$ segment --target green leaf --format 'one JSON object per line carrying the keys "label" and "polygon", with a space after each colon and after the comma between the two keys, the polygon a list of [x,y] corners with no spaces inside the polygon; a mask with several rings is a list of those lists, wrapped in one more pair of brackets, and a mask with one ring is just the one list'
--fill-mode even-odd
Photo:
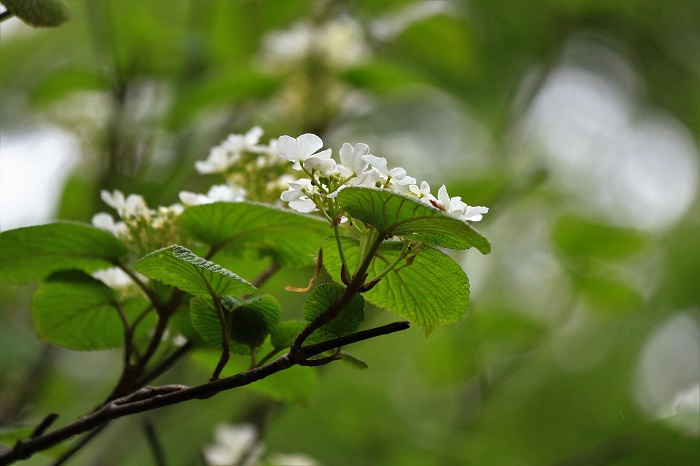
{"label": "green leaf", "polygon": [[111,234],[88,225],[76,223],[54,223],[50,224],[26,227],[10,230],[0,233],[0,280],[16,283],[23,283],[44,278],[55,271],[77,269],[89,273],[113,266],[118,259],[126,254],[127,250],[123,243]]}
{"label": "green leaf", "polygon": [[297,335],[306,327],[306,323],[298,321],[284,321],[278,323],[271,331],[271,343],[274,348],[286,348],[291,347],[292,344]]}
{"label": "green leaf", "polygon": [[32,315],[37,332],[41,338],[55,345],[74,350],[100,350],[121,347],[124,343],[124,327],[117,310],[117,293],[101,282],[81,272],[71,271],[69,272],[58,272],[39,285],[32,299]]}
{"label": "green leaf", "polygon": [[[467,276],[460,266],[451,257],[436,249],[426,245],[422,245],[410,266],[398,266],[387,275],[373,288],[362,294],[368,301],[404,318],[429,333],[436,327],[452,323],[461,319],[466,313],[469,296],[469,282]],[[400,255],[402,246],[400,241],[383,243],[368,270],[370,280],[381,272]],[[341,265],[334,238],[329,238],[323,241],[324,265],[333,279],[339,282]],[[357,261],[358,247],[359,243],[357,239],[344,237],[342,241],[347,261],[352,264]]]}
{"label": "green leaf", "polygon": [[[318,333],[321,338],[328,339],[337,338],[351,333],[357,330],[357,329],[364,319],[364,299],[358,294],[352,298],[348,304],[341,311],[336,319],[329,323],[323,326],[314,333]],[[306,320],[311,322],[339,300],[345,290],[344,286],[331,283],[326,283],[318,286],[311,291],[306,300],[303,306],[303,313]]]}
{"label": "green leaf", "polygon": [[2,4],[11,12],[24,22],[32,26],[39,27],[55,27],[60,25],[67,21],[72,17],[69,9],[59,0],[2,0]]}
{"label": "green leaf", "polygon": [[[233,341],[241,345],[232,344],[231,351],[238,354],[250,354],[249,346],[260,346],[265,338],[278,323],[281,313],[280,305],[275,298],[270,295],[263,295],[248,300],[236,301],[234,306],[229,306],[224,312],[233,312],[233,319],[230,331]],[[190,305],[190,314],[193,327],[198,331],[206,343],[217,348],[221,348],[222,342],[221,322],[211,297],[198,297],[191,300]]]}
{"label": "green leaf", "polygon": [[239,255],[250,250],[257,250],[260,254],[272,256],[279,264],[287,266],[299,266],[308,265],[314,262],[320,241],[330,233],[326,220],[296,212],[266,205],[246,202],[238,203],[217,202],[188,208],[180,218],[181,226],[197,239],[220,251],[230,254]]}
{"label": "green leaf", "polygon": [[478,232],[466,223],[424,203],[415,197],[396,193],[387,190],[362,187],[348,187],[338,194],[337,200],[353,217],[373,226],[385,236],[391,235],[406,238],[437,246],[454,249],[465,249],[474,247],[484,254],[490,252],[490,243]]}
{"label": "green leaf", "polygon": [[212,262],[201,258],[182,246],[174,245],[153,252],[140,259],[135,265],[136,270],[149,278],[157,280],[187,292],[195,296],[213,296],[222,297],[226,295],[236,295],[250,292],[256,288],[247,281],[228,270]]}
{"label": "green leaf", "polygon": [[345,362],[354,368],[362,370],[368,369],[368,364],[356,357],[346,352],[341,351],[339,355],[341,360]]}
{"label": "green leaf", "polygon": [[565,216],[557,221],[552,233],[554,242],[559,249],[571,258],[595,258],[611,260],[624,259],[640,252],[646,244],[646,240],[643,234],[636,230],[618,227],[573,216]]}
{"label": "green leaf", "polygon": [[263,295],[252,299],[238,302],[233,308],[228,310],[231,314],[231,333],[232,341],[250,346],[256,347],[261,346],[266,337],[279,321],[281,313],[280,303],[272,295]]}

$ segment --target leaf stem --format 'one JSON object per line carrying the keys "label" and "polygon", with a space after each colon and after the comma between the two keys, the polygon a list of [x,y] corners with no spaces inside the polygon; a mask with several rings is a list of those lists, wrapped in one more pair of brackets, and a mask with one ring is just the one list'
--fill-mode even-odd
{"label": "leaf stem", "polygon": [[376,281],[381,279],[394,269],[400,262],[406,258],[409,249],[410,241],[403,241],[403,246],[401,251],[397,258],[391,263],[380,273],[371,280]]}
{"label": "leaf stem", "polygon": [[336,243],[342,265],[344,266],[346,271],[349,271],[348,265],[346,259],[344,252],[344,249],[342,244],[339,226],[337,223],[333,222],[333,226]]}

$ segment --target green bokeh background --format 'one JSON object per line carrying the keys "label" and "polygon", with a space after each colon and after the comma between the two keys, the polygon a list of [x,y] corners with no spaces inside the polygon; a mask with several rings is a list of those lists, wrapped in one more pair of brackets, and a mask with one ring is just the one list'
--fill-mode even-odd
{"label": "green bokeh background", "polygon": [[[172,204],[181,189],[204,193],[216,179],[196,174],[193,164],[228,135],[261,125],[269,138],[314,131],[336,152],[343,142],[362,142],[437,190],[442,183],[470,204],[492,208],[478,227],[493,243],[493,254],[481,257],[476,250],[455,255],[473,281],[468,317],[425,338],[417,328],[347,348],[370,365],[364,372],[339,363],[318,369],[318,386],[301,402],[280,404],[246,389],[117,421],[71,462],[78,465],[140,465],[153,463],[140,425],[147,419],[156,427],[170,465],[201,464],[200,452],[218,423],[254,422],[263,426],[267,451],[306,453],[324,465],[514,465],[688,465],[700,460],[697,402],[684,428],[661,418],[676,394],[700,384],[700,228],[697,145],[700,135],[700,3],[693,0],[532,0],[429,1],[65,0],[74,17],[56,29],[33,29],[13,18],[0,25],[0,126],[5,140],[57,128],[74,138],[78,165],[66,175],[53,218],[84,221],[106,208],[98,198],[101,188],[143,193],[150,205]],[[0,286],[0,425],[37,422],[48,412],[58,412],[62,423],[86,413],[108,393],[119,371],[120,352],[78,353],[47,346],[35,338],[29,310],[32,287]],[[319,29],[335,21],[351,21],[365,50],[360,59],[330,65],[321,58],[265,62],[265,41],[273,31],[287,30],[302,22]],[[609,131],[607,114],[594,105],[618,103],[628,111],[626,125],[651,136],[624,160],[661,181],[630,175],[618,161],[628,135]],[[282,301],[286,317],[300,317],[301,296],[278,290],[288,284],[300,285],[313,270],[284,271],[265,286]],[[202,383],[209,374],[190,360],[176,367],[162,382]],[[390,322],[393,316],[369,307],[365,326]],[[31,207],[33,201],[3,190],[4,201]],[[687,151],[676,157],[671,141],[683,139]],[[379,26],[400,23],[396,18],[410,18],[391,34]],[[552,88],[565,93],[551,111]],[[25,464],[49,464],[50,459],[39,454]],[[349,42],[341,42],[333,52],[346,56]],[[653,200],[645,206],[636,181]],[[27,154],[25,170],[32,170],[33,154]],[[642,150],[659,143],[651,157]],[[3,169],[3,181],[14,175]]]}

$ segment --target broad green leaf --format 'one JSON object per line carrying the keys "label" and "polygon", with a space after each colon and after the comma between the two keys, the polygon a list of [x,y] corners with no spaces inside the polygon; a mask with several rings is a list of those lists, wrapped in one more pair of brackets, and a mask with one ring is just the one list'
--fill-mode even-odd
{"label": "broad green leaf", "polygon": [[[357,329],[364,319],[364,299],[358,294],[352,298],[348,304],[339,314],[337,318],[322,327],[315,332],[325,339],[337,338],[351,333],[357,330]],[[318,286],[311,291],[306,300],[303,306],[303,313],[306,320],[311,322],[337,302],[343,294],[345,290],[344,286],[331,283],[326,283]]]}
{"label": "broad green leaf", "polygon": [[231,314],[231,333],[232,341],[250,346],[258,347],[262,344],[266,337],[279,321],[281,313],[280,303],[272,295],[264,295],[248,300],[238,302],[232,309],[228,310]]}
{"label": "broad green leaf", "polygon": [[195,296],[213,296],[222,297],[226,295],[234,295],[246,293],[256,289],[253,285],[230,271],[214,263],[196,255],[178,244],[152,252],[140,259],[135,265],[135,269],[147,277],[178,288]]}
{"label": "broad green leaf", "polygon": [[59,346],[74,350],[100,350],[121,347],[124,343],[124,327],[116,307],[118,298],[116,292],[101,282],[81,272],[72,271],[68,272],[58,272],[39,285],[32,299],[32,315],[37,332],[42,339]]}
{"label": "broad green leaf", "polygon": [[558,220],[552,232],[554,242],[560,250],[570,257],[575,258],[593,258],[614,260],[627,258],[640,252],[646,244],[646,240],[643,234],[634,229],[618,227],[573,216],[567,216]]}
{"label": "broad green leaf", "polygon": [[90,273],[105,268],[114,266],[115,261],[126,254],[127,250],[123,243],[111,234],[88,225],[76,223],[54,223],[10,230],[0,233],[0,280],[16,283],[23,283],[44,278],[53,272],[60,270],[80,270]]}
{"label": "broad green leaf", "polygon": [[284,321],[278,323],[271,331],[271,343],[274,348],[286,348],[291,347],[292,344],[297,335],[306,327],[306,323],[298,321]]}
{"label": "broad green leaf", "polygon": [[[270,331],[277,325],[281,312],[280,306],[276,299],[268,294],[247,300],[238,301],[235,306],[223,310],[234,314],[230,331],[234,342],[241,345],[232,344],[231,351],[238,354],[250,354],[249,346],[259,346]],[[221,348],[222,342],[221,322],[211,297],[198,297],[191,300],[190,305],[190,314],[193,327],[198,331],[206,343],[217,348]]]}
{"label": "broad green leaf", "polygon": [[24,22],[35,27],[56,27],[68,21],[71,17],[70,10],[59,0],[2,0],[2,4],[11,12]]}
{"label": "broad green leaf", "polygon": [[[467,276],[460,266],[450,257],[437,249],[423,244],[410,266],[400,265],[383,278],[375,287],[363,294],[366,300],[408,320],[428,333],[438,326],[449,324],[460,320],[466,313],[469,296],[469,282]],[[380,273],[400,255],[402,246],[400,241],[383,243],[368,270],[370,280]],[[332,277],[339,282],[341,265],[334,238],[329,238],[323,241],[324,264]],[[351,264],[357,263],[358,239],[344,237],[342,241],[347,261]]]}
{"label": "broad green leaf", "polygon": [[218,202],[189,208],[180,217],[181,226],[197,239],[220,251],[230,254],[239,255],[247,251],[254,250],[263,255],[269,255],[282,265],[291,266],[300,266],[312,264],[315,259],[321,239],[329,235],[328,223],[320,218],[261,204],[245,202],[237,203]]}
{"label": "broad green leaf", "polygon": [[466,223],[422,202],[414,197],[380,189],[361,187],[348,187],[338,194],[337,200],[353,217],[373,226],[385,236],[391,235],[415,240],[436,246],[454,249],[465,249],[474,247],[484,254],[490,252],[490,243],[472,227]]}
{"label": "broad green leaf", "polygon": [[190,300],[190,315],[192,326],[201,336],[206,343],[212,347],[217,348],[221,348],[222,344],[222,338],[221,321],[219,317],[218,312],[214,305],[211,297],[196,297]]}

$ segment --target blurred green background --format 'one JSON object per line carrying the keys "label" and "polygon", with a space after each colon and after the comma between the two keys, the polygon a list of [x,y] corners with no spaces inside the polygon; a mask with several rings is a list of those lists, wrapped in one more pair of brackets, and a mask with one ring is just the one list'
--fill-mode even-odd
{"label": "blurred green background", "polygon": [[[474,250],[455,256],[471,277],[472,296],[467,318],[427,337],[416,329],[355,345],[350,351],[370,364],[363,373],[338,363],[319,369],[316,388],[291,402],[272,400],[245,389],[115,422],[70,463],[80,465],[134,465],[153,464],[140,426],[146,419],[156,427],[171,465],[201,464],[201,448],[212,441],[215,424],[253,422],[263,427],[268,452],[305,453],[323,465],[514,465],[691,465],[700,460],[700,206],[698,199],[700,119],[700,3],[695,0],[484,0],[442,1],[66,0],[74,18],[56,29],[34,29],[13,18],[0,25],[0,226],[3,230],[58,219],[87,221],[101,209],[100,188],[144,194],[150,205],[171,204],[181,189],[204,193],[215,178],[197,175],[192,165],[229,134],[262,125],[268,138],[314,132],[336,151],[343,142],[368,142],[373,152],[437,188],[445,182],[451,195],[492,209],[477,227],[493,242],[493,253],[484,257]],[[0,285],[0,424],[35,422],[54,411],[64,423],[89,410],[108,393],[119,371],[120,352],[78,353],[48,347],[36,339],[28,310],[32,289]],[[291,270],[269,283],[292,317],[301,299],[275,290],[313,271]],[[208,374],[193,362],[184,362],[162,381],[200,383]],[[388,314],[370,309],[368,326],[393,320]],[[45,465],[51,461],[40,454],[25,464]]]}

